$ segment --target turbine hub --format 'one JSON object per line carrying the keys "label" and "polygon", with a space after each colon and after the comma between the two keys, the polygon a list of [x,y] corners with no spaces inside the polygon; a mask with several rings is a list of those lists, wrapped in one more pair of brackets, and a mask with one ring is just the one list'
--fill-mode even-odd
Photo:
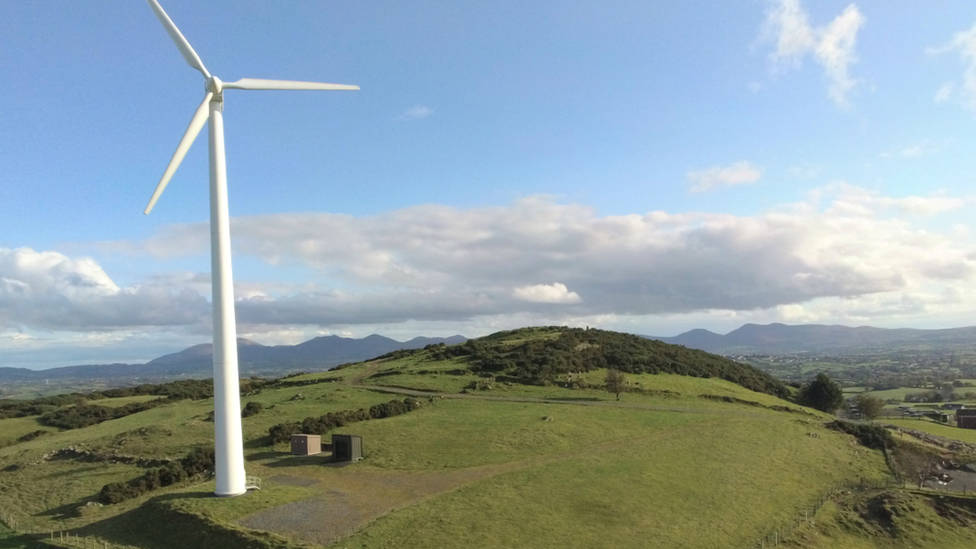
{"label": "turbine hub", "polygon": [[220,96],[222,93],[222,86],[223,84],[221,80],[215,76],[211,76],[206,83],[206,89],[211,92],[216,96]]}

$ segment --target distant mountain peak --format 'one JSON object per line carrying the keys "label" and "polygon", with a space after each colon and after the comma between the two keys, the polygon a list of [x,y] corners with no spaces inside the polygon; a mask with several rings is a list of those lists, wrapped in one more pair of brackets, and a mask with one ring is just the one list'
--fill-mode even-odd
{"label": "distant mountain peak", "polygon": [[[407,342],[400,342],[384,336],[374,334],[361,339],[347,338],[333,335],[317,337],[295,345],[268,346],[243,338],[237,340],[240,371],[242,375],[260,374],[279,375],[287,372],[325,370],[343,363],[363,361],[401,349],[414,349],[437,343],[456,344],[468,340],[461,335],[442,338],[417,337]],[[73,366],[44,370],[0,368],[0,381],[34,379],[69,379],[122,378],[161,379],[187,375],[203,377],[212,375],[213,347],[211,343],[202,343],[154,359],[144,364],[122,364]]]}
{"label": "distant mountain peak", "polygon": [[859,349],[868,349],[903,344],[938,344],[944,346],[971,344],[976,337],[976,327],[967,327],[935,330],[874,328],[867,326],[851,327],[840,325],[822,325],[816,324],[790,325],[782,323],[773,323],[765,325],[748,323],[724,335],[719,335],[704,329],[691,330],[674,337],[647,337],[665,342],[717,353],[731,354],[742,353],[781,353],[835,351],[849,351]]}

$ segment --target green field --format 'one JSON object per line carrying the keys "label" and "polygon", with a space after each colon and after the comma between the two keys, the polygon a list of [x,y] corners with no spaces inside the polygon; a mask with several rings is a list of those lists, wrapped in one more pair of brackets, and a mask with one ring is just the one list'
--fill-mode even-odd
{"label": "green field", "polygon": [[[213,480],[180,484],[112,505],[92,505],[104,484],[138,478],[146,467],[113,459],[79,459],[56,451],[68,448],[104,455],[151,459],[176,458],[213,441],[212,400],[183,400],[85,428],[58,432],[0,448],[0,513],[15,516],[19,531],[65,531],[117,545],[154,549],[228,546],[245,548],[526,547],[751,547],[756,540],[790,525],[834,486],[851,482],[884,480],[890,475],[881,452],[860,446],[852,437],[827,429],[828,416],[720,379],[664,374],[627,375],[633,390],[618,399],[599,388],[606,370],[559,376],[534,384],[496,381],[473,388],[489,378],[467,372],[461,359],[430,361],[417,354],[386,362],[358,364],[335,371],[289,378],[288,383],[310,385],[270,387],[241,401],[262,403],[263,412],[243,420],[247,472],[261,478],[261,489],[239,498],[212,499]],[[270,445],[267,429],[279,423],[380,404],[406,395],[383,392],[399,386],[432,392],[419,409],[394,417],[359,422],[336,430],[363,436],[365,460],[341,467],[331,464],[328,455],[291,457],[286,444]],[[849,527],[849,517],[839,504],[835,513],[828,504],[818,521],[823,531],[796,530],[797,547],[908,547],[923,537],[909,537],[902,545],[875,544],[872,537]],[[37,417],[0,420],[0,434],[11,441],[38,428]],[[0,529],[0,548],[31,547],[31,536],[13,536]],[[513,347],[538,335],[554,342],[551,330],[537,334],[518,333],[497,343]],[[929,521],[930,528],[973,542],[947,525]]]}
{"label": "green field", "polygon": [[925,432],[951,439],[958,440],[972,444],[976,444],[976,430],[958,428],[951,424],[947,425],[941,424],[931,420],[925,419],[920,420],[912,419],[892,419],[890,420],[883,420],[884,423]]}

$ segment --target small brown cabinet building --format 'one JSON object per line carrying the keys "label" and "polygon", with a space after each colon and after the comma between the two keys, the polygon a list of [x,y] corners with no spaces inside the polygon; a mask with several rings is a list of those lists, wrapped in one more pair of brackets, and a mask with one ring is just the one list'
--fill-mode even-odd
{"label": "small brown cabinet building", "polygon": [[315,455],[321,453],[321,435],[297,434],[291,435],[291,454],[296,455]]}

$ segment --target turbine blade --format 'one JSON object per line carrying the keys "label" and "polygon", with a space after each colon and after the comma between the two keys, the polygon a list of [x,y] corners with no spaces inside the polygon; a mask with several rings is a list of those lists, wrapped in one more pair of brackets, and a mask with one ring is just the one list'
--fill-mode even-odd
{"label": "turbine blade", "polygon": [[199,57],[173,22],[156,0],[146,0],[161,23],[177,47],[188,64],[202,73],[207,80],[212,76],[205,67]]}
{"label": "turbine blade", "polygon": [[209,117],[209,102],[213,96],[213,92],[208,92],[203,101],[194,114],[189,125],[153,194],[143,214],[148,215],[151,211],[185,156],[187,152]]}
{"label": "turbine blade", "polygon": [[228,83],[223,83],[223,89],[262,90],[345,90],[349,91],[360,90],[359,86],[327,83],[281,80],[275,80],[244,78],[237,81]]}

